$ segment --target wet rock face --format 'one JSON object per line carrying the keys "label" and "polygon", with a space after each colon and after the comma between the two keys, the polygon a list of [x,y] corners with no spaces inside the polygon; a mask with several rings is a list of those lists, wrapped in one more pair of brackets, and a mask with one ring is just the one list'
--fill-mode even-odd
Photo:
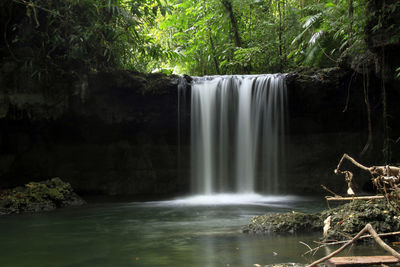
{"label": "wet rock face", "polygon": [[11,213],[33,212],[48,211],[63,207],[74,206],[79,206],[87,203],[75,193],[69,183],[65,183],[59,178],[52,178],[52,179],[40,182],[31,182],[22,187],[17,187],[13,189],[0,191],[0,215],[13,214]]}
{"label": "wet rock face", "polygon": [[[143,74],[126,71],[84,74],[80,80],[60,81],[50,89],[30,88],[23,78],[19,78],[20,83],[0,87],[0,188],[9,188],[39,179],[57,176],[64,177],[78,193],[117,195],[167,195],[188,194],[190,179],[190,89],[186,95],[186,104],[178,105],[178,77],[158,74]],[[368,136],[367,119],[361,77],[353,77],[350,71],[337,68],[321,70],[299,70],[288,75],[288,124],[285,143],[286,167],[281,170],[280,193],[308,194],[323,193],[319,185],[323,184],[338,193],[347,189],[342,177],[335,176],[332,172],[343,153],[358,155],[365,144]],[[379,87],[374,87],[371,81],[370,100],[373,108],[374,142],[365,155],[357,160],[367,165],[378,165],[382,163],[381,156],[380,131],[381,120]],[[360,185],[371,180],[367,174],[360,179],[355,175],[356,182]],[[180,132],[178,132],[178,108],[181,112],[184,106],[186,110],[180,116]],[[399,114],[399,110],[389,110],[392,116]],[[387,98],[393,101],[392,107],[396,107],[396,97]],[[390,124],[394,132],[398,131],[396,124]],[[399,151],[392,150],[394,159]],[[342,112],[347,103],[347,112]]]}
{"label": "wet rock face", "polygon": [[[323,184],[335,191],[341,192],[344,184],[342,178],[334,175],[333,170],[344,152],[354,155],[358,155],[365,144],[367,136],[367,118],[363,101],[362,88],[355,87],[358,83],[354,80],[350,92],[348,89],[352,74],[344,69],[336,68],[323,69],[325,70],[302,69],[289,74],[287,78],[288,96],[288,119],[286,135],[286,168],[282,171],[282,175],[285,179],[284,186],[286,186],[289,192],[308,194],[323,193],[319,184]],[[347,112],[343,111],[349,98]]]}
{"label": "wet rock face", "polygon": [[[355,156],[359,162],[368,166],[380,165],[384,162],[383,141],[381,81],[371,76],[368,90],[369,102],[371,109],[372,140],[364,154],[361,154],[368,141],[368,115],[363,86],[363,76],[347,69],[337,68],[319,70],[311,69],[301,69],[288,75],[287,81],[288,93],[288,127],[286,133],[286,167],[282,172],[284,178],[281,183],[291,192],[309,194],[325,192],[320,187],[321,183],[337,193],[346,192],[347,188],[343,176],[334,175],[333,170],[344,153]],[[398,102],[399,96],[398,89],[387,85],[387,104],[388,112],[393,118],[389,123],[392,133],[400,131],[399,124],[394,120],[400,113]],[[357,184],[356,193],[360,193],[370,185],[371,176],[366,172],[362,172],[347,162],[344,168],[354,172],[354,179]],[[399,144],[392,144],[391,149],[392,161],[397,162],[400,157]]]}
{"label": "wet rock face", "polygon": [[177,98],[178,77],[155,74],[146,74],[124,71],[123,72],[97,73],[86,75],[79,81],[65,81],[71,84],[55,85],[52,93],[36,91],[25,92],[23,88],[12,88],[8,90],[0,91],[0,100],[4,102],[0,113],[0,188],[8,188],[26,183],[39,177],[49,177],[58,176],[63,177],[80,193],[118,195],[174,194],[188,189],[188,164],[183,163],[178,167],[178,149],[183,154],[188,150],[183,143],[179,148],[177,137]]}

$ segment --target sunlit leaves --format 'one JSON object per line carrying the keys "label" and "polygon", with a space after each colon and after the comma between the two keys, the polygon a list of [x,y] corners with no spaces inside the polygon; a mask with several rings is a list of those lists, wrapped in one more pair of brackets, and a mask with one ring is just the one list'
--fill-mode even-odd
{"label": "sunlit leaves", "polygon": [[[34,1],[14,0],[0,3],[5,11],[12,2],[22,9],[20,23],[11,23],[8,39],[11,51],[17,52],[21,43],[35,43],[30,48],[29,58],[24,58],[27,67],[35,68],[35,76],[39,76],[49,70],[60,69],[65,72],[74,72],[114,68],[133,69],[146,72],[166,70],[195,75],[241,73],[261,73],[286,71],[301,65],[325,66],[336,63],[329,58],[337,58],[344,53],[355,53],[363,51],[363,39],[365,20],[365,1],[353,1],[354,13],[351,17],[349,11],[349,0],[332,0],[310,1],[286,0],[229,0],[237,23],[237,27],[241,42],[240,46],[236,43],[229,14],[221,0],[84,0],[54,1],[38,0]],[[394,4],[389,6],[385,12],[392,13],[400,6]],[[391,41],[396,42],[400,35],[393,35]],[[372,30],[377,30],[384,26],[378,23]]]}
{"label": "sunlit leaves", "polygon": [[[364,48],[363,38],[365,22],[365,5],[364,1],[353,1],[354,9],[354,14],[349,14],[349,1],[344,0],[336,1],[327,0],[316,2],[305,7],[298,12],[304,16],[301,18],[303,30],[292,40],[295,50],[290,53],[290,57],[299,62],[303,62],[307,65],[324,66],[324,62],[331,62],[332,66],[337,63],[333,58],[339,58],[341,54],[347,51],[347,53],[360,53]],[[334,56],[332,57],[328,56],[328,54]]]}
{"label": "sunlit leaves", "polygon": [[[112,68],[130,68],[144,71],[148,70],[142,62],[163,58],[170,58],[173,52],[166,52],[160,44],[156,43],[154,39],[149,37],[150,29],[158,16],[162,16],[171,11],[165,1],[157,0],[81,0],[59,1],[35,0],[37,1],[13,0],[1,2],[0,7],[9,12],[1,13],[8,16],[4,21],[11,21],[13,31],[6,36],[9,46],[9,50],[18,62],[25,61],[27,68],[31,68],[36,77],[42,76],[61,75],[67,73],[74,73],[78,75],[83,71],[93,71]],[[20,47],[28,45],[33,52],[20,58],[19,53]],[[26,11],[21,15],[20,9]]]}

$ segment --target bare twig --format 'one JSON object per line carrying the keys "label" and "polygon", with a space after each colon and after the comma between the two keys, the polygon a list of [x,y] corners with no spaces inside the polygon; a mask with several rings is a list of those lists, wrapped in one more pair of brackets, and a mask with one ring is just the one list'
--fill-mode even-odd
{"label": "bare twig", "polygon": [[342,197],[331,190],[329,189],[325,186],[321,184],[321,187],[328,192],[332,194],[336,197],[340,197],[338,198]]}
{"label": "bare twig", "polygon": [[311,250],[313,249],[307,244],[305,242],[299,241],[300,244],[302,244],[307,247]]}

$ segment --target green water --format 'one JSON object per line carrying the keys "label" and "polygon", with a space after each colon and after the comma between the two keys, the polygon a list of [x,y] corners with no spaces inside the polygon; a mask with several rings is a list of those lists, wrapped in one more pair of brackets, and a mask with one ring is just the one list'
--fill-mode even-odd
{"label": "green water", "polygon": [[[249,235],[241,233],[240,228],[247,223],[252,216],[274,212],[284,212],[293,210],[306,212],[321,209],[324,205],[322,201],[283,200],[279,202],[221,204],[205,203],[166,202],[89,204],[83,207],[63,209],[52,212],[0,217],[0,266],[206,266],[248,266],[287,262],[300,262],[305,263],[306,259],[300,256],[307,250],[299,241],[312,245],[312,240],[318,239],[319,235]],[[377,253],[373,247],[364,246],[351,249],[353,253],[363,253],[369,255]],[[328,252],[322,250],[316,257]]]}

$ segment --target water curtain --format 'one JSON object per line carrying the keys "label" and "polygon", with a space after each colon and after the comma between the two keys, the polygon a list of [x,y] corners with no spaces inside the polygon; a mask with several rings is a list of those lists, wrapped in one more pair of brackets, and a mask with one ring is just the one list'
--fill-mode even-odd
{"label": "water curtain", "polygon": [[286,97],[286,85],[284,76],[277,74],[268,74],[266,75],[245,75],[197,77],[193,79],[191,97],[191,166],[192,190],[193,194],[236,193],[251,193],[255,192],[268,193],[278,193],[283,155]]}

